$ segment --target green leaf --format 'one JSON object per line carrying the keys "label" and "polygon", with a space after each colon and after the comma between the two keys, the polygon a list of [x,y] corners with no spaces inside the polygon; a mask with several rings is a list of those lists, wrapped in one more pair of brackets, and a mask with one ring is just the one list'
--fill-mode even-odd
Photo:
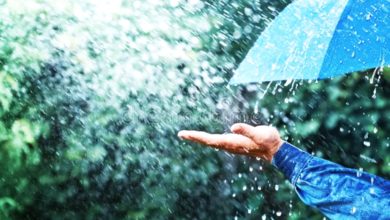
{"label": "green leaf", "polygon": [[34,133],[31,124],[26,120],[22,119],[14,122],[11,129],[15,138],[20,140],[26,143],[32,144],[35,143]]}

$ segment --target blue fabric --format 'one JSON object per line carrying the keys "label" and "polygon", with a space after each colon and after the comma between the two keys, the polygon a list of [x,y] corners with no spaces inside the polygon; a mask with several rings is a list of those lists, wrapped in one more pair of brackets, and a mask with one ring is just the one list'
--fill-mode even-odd
{"label": "blue fabric", "polygon": [[262,33],[239,66],[229,84],[235,84],[282,80],[328,78],[356,71],[364,70],[386,65],[390,65],[390,0],[310,0],[295,0],[280,13]]}
{"label": "blue fabric", "polygon": [[350,0],[345,9],[336,28],[324,59],[320,73],[318,78],[328,78],[356,71],[368,69],[390,64],[390,0]]}
{"label": "blue fabric", "polygon": [[375,220],[382,219],[390,219],[390,181],[384,179],[358,170],[350,169],[329,161],[315,157],[305,152],[300,150],[289,143],[285,142],[274,156],[272,163],[275,166],[288,178],[295,188],[298,195],[304,203],[320,210],[323,214],[331,219],[371,219]]}

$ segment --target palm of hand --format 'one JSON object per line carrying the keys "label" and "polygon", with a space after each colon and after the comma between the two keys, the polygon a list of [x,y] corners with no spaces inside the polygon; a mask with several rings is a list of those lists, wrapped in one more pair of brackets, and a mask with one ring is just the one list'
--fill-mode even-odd
{"label": "palm of hand", "polygon": [[259,126],[255,127],[241,123],[232,125],[231,129],[233,134],[212,134],[200,131],[192,131],[184,130],[179,132],[178,136],[184,139],[207,145],[233,153],[259,157],[271,162],[273,156],[278,150],[282,143],[282,141],[278,132],[274,127],[268,126]]}

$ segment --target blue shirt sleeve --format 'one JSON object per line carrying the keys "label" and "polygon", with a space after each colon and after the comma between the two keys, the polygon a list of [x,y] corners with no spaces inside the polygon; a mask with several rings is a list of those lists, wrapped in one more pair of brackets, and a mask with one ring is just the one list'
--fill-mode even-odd
{"label": "blue shirt sleeve", "polygon": [[285,142],[274,156],[272,163],[275,166],[286,176],[293,185],[300,199],[306,204],[320,210],[323,214],[331,219],[390,219],[390,181],[381,178],[358,170],[346,168],[340,165],[311,155],[301,150],[286,142]]}

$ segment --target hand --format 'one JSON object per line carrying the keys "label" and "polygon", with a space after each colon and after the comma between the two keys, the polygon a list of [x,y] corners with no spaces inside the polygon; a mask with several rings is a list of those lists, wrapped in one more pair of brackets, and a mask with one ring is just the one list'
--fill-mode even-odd
{"label": "hand", "polygon": [[179,137],[185,139],[227,151],[233,153],[259,157],[271,163],[274,154],[278,151],[283,142],[280,137],[279,132],[274,127],[268,126],[258,126],[254,127],[243,123],[236,123],[231,128],[232,134],[212,134],[200,131],[181,130],[178,134]]}

